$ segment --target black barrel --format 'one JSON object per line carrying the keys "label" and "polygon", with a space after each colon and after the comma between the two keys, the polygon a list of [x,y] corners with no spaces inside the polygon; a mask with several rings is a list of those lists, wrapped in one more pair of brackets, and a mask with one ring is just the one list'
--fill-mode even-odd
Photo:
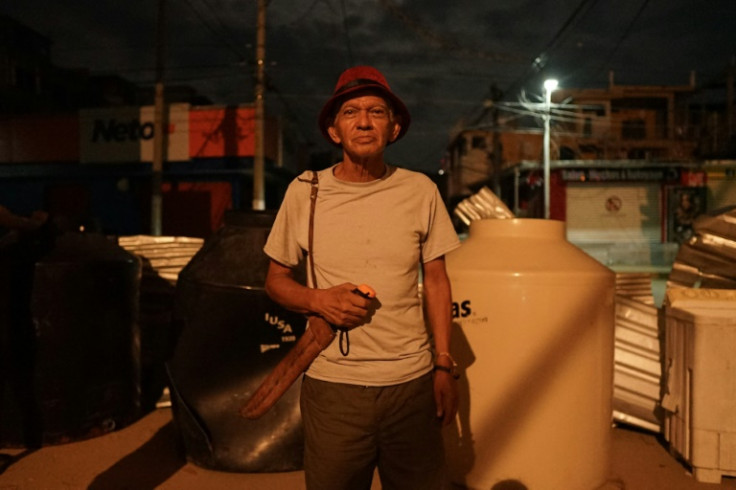
{"label": "black barrel", "polygon": [[32,447],[69,442],[101,435],[129,424],[140,417],[140,371],[139,334],[137,320],[139,286],[141,267],[139,260],[99,234],[65,233],[22,240],[1,251],[5,277],[3,291],[7,294],[0,334],[0,389],[0,444],[7,447],[18,446]]}
{"label": "black barrel", "polygon": [[267,297],[264,287],[269,260],[262,250],[274,219],[274,213],[253,211],[228,214],[224,226],[209,239],[181,272],[177,284],[174,321],[180,332],[173,356],[168,364],[174,421],[182,440],[187,459],[200,466],[211,469],[240,472],[267,472],[294,471],[302,468],[303,435],[298,401],[300,382],[295,383],[272,409],[257,421],[241,418],[238,410],[305,331],[305,316],[288,311]]}

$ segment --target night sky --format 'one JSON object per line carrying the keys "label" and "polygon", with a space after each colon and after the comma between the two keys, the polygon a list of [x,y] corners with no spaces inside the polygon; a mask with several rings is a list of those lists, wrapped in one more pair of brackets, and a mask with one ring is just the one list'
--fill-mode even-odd
{"label": "night sky", "polygon": [[[313,150],[329,149],[316,130],[316,114],[330,94],[340,71],[353,64],[371,64],[384,71],[393,89],[409,107],[414,121],[406,138],[389,149],[389,161],[402,166],[436,172],[453,128],[473,120],[481,111],[494,83],[509,101],[518,100],[522,87],[530,100],[540,96],[543,78],[558,77],[561,87],[590,88],[607,86],[609,69],[614,71],[616,84],[653,85],[688,85],[693,70],[699,85],[722,79],[736,52],[736,1],[732,0],[339,0],[272,0],[268,6],[266,56],[269,81],[267,112],[289,119],[303,141],[314,143]],[[61,67],[87,68],[94,74],[117,74],[144,85],[154,81],[157,0],[3,0],[0,10],[52,40],[52,62]],[[166,0],[167,36],[166,83],[193,86],[218,104],[248,103],[253,101],[256,13],[256,0]]]}

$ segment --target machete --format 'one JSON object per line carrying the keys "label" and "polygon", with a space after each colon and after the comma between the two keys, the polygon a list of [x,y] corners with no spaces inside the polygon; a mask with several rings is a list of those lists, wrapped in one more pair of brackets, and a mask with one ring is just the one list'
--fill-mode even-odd
{"label": "machete", "polygon": [[[257,419],[267,412],[280,398],[301,374],[305,371],[320,352],[329,346],[336,336],[336,328],[321,317],[313,315],[308,318],[308,326],[296,344],[268,375],[239,412],[241,416],[248,419]],[[375,298],[376,292],[369,286],[360,284],[353,292],[369,299]]]}

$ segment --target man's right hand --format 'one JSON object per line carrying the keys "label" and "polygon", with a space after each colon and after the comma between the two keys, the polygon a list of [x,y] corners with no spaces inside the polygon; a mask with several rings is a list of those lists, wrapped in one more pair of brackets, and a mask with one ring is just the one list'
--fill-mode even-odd
{"label": "man's right hand", "polygon": [[358,286],[351,283],[346,283],[330,288],[313,290],[313,310],[334,326],[349,329],[354,328],[365,323],[371,312],[371,304],[374,299],[355,292]]}
{"label": "man's right hand", "polygon": [[294,273],[293,269],[271,259],[266,279],[265,289],[271,299],[289,309],[304,314],[318,314],[335,327],[352,328],[363,324],[373,312],[377,303],[373,300],[353,291],[360,286],[348,283],[326,289],[314,289],[301,284],[294,279]]}

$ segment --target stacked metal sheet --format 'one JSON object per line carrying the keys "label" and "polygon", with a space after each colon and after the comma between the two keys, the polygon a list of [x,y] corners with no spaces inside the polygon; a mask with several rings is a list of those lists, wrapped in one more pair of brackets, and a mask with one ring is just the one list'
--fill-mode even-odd
{"label": "stacked metal sheet", "polygon": [[652,289],[652,275],[648,273],[616,273],[616,294],[632,298],[647,304],[654,304],[654,299]]}
{"label": "stacked metal sheet", "polygon": [[686,287],[697,288],[728,289],[736,289],[736,205],[698,218],[693,225],[693,236],[680,247],[667,283],[668,288]]}
{"label": "stacked metal sheet", "polygon": [[191,259],[202,246],[204,240],[200,238],[180,237],[135,235],[137,236],[118,237],[118,242],[121,247],[132,253],[141,257],[143,261],[143,273],[144,277],[164,279],[170,285],[175,286],[180,271]]}
{"label": "stacked metal sheet", "polygon": [[503,201],[499,198],[487,187],[483,187],[475,194],[458,203],[454,211],[454,215],[461,219],[465,225],[469,225],[473,220],[486,219],[510,219],[515,218],[513,214],[507,207]]}
{"label": "stacked metal sheet", "polygon": [[659,432],[661,424],[658,406],[660,395],[661,373],[659,324],[659,312],[655,305],[651,289],[651,275],[644,273],[618,273],[616,279],[616,301],[613,416],[615,421]]}

